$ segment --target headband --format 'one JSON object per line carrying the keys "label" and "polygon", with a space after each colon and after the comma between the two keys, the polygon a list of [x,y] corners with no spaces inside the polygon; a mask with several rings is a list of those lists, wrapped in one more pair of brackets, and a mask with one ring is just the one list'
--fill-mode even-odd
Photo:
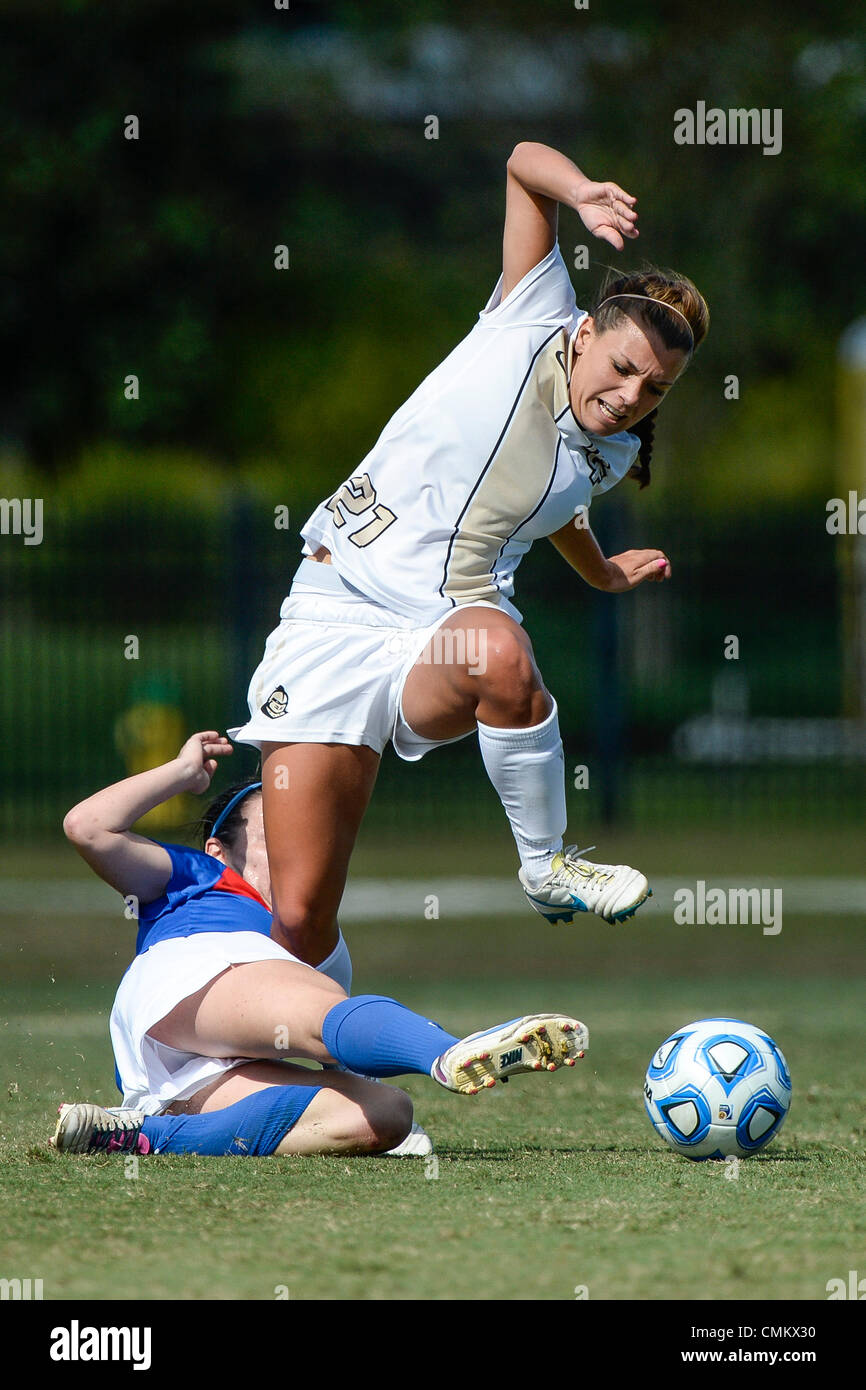
{"label": "headband", "polygon": [[230,800],[217,817],[209,833],[208,838],[216,837],[218,831],[236,805],[250,792],[261,788],[262,784],[260,781],[248,785],[240,789]]}
{"label": "headband", "polygon": [[692,345],[690,351],[694,352],[695,345],[694,332],[686,316],[678,309],[664,301],[645,295],[637,293],[625,292],[609,296],[596,307],[595,314],[607,303],[620,298],[631,298],[644,300],[678,315],[683,320],[689,333]]}

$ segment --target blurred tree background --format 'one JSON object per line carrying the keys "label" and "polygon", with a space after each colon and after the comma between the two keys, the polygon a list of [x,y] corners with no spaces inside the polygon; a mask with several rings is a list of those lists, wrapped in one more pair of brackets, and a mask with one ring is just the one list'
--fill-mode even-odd
{"label": "blurred tree background", "polygon": [[[668,548],[681,588],[626,600],[615,645],[636,752],[666,757],[678,721],[740,694],[717,695],[724,633],[762,655],[743,676],[752,713],[831,716],[840,712],[840,585],[824,504],[836,492],[836,355],[839,333],[862,311],[866,236],[866,15],[860,3],[742,0],[722,8],[640,0],[572,6],[565,1],[307,3],[60,0],[7,0],[0,10],[0,103],[3,134],[0,302],[7,346],[0,421],[0,492],[45,499],[45,537],[39,548],[2,536],[6,718],[21,729],[10,769],[30,787],[52,785],[31,815],[34,828],[50,821],[60,803],[118,765],[108,729],[147,675],[180,680],[183,713],[196,726],[242,713],[245,684],[298,556],[297,530],[308,511],[358,464],[393,411],[470,328],[499,276],[505,161],[517,140],[537,139],[568,152],[592,178],[612,178],[638,196],[642,237],[619,255],[587,235],[575,213],[560,212],[560,242],[571,266],[576,245],[589,244],[591,269],[572,271],[579,303],[588,303],[608,262],[630,269],[645,258],[689,273],[711,304],[712,333],[660,419],[651,491],[603,502],[592,518],[603,539]],[[520,571],[518,592],[544,668],[577,740],[607,675],[581,681],[561,664],[563,601],[592,624],[598,601],[572,582],[548,547],[539,546]],[[674,111],[706,106],[782,110],[783,148],[674,144]],[[44,734],[46,681],[87,749],[74,758]],[[153,669],[118,660],[122,636],[161,633]],[[291,531],[274,530],[274,507],[290,508]],[[123,393],[130,373],[140,380],[138,400]],[[275,268],[277,246],[288,247],[289,269]],[[128,116],[138,118],[138,139],[124,138]],[[729,375],[739,378],[738,399],[724,396]]]}

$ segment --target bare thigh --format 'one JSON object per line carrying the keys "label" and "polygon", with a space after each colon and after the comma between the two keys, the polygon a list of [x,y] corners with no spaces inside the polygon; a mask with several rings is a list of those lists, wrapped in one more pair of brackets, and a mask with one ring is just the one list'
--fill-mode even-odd
{"label": "bare thigh", "polygon": [[455,738],[472,731],[479,722],[498,727],[527,727],[544,721],[553,706],[536,665],[529,636],[509,615],[498,610],[468,606],[457,611],[438,629],[407,677],[402,696],[403,715],[412,730],[424,738],[435,740]]}
{"label": "bare thigh", "polygon": [[263,812],[271,880],[274,939],[310,965],[318,965],[333,951],[338,941],[337,915],[358,831],[371,796],[379,765],[379,755],[370,747],[329,744],[266,744],[262,745]]}
{"label": "bare thigh", "polygon": [[180,1001],[171,1012],[149,1029],[150,1036],[175,1049],[209,1057],[238,1056],[275,1059],[296,1056],[323,1062],[332,1061],[321,1038],[323,1018],[346,995],[334,981],[297,962],[269,959],[232,965],[197,992]]}
{"label": "bare thigh", "polygon": [[185,1101],[174,1102],[167,1113],[209,1113],[223,1109],[258,1091],[276,1086],[302,1086],[319,1089],[301,1117],[285,1135],[276,1150],[276,1154],[295,1154],[376,1152],[397,1145],[408,1132],[412,1118],[411,1102],[405,1092],[392,1086],[383,1086],[349,1073],[315,1070],[285,1062],[251,1061],[226,1073]]}

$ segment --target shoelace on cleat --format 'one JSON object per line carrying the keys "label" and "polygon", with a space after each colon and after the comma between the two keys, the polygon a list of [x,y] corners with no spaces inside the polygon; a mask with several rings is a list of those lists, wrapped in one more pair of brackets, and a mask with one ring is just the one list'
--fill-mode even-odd
{"label": "shoelace on cleat", "polygon": [[590,846],[583,849],[571,847],[563,852],[563,862],[556,874],[556,879],[561,877],[567,886],[577,881],[582,881],[586,884],[590,884],[597,879],[600,884],[613,879],[615,875],[585,861],[572,866],[568,861],[572,859],[580,860],[582,855],[594,850],[597,846]]}
{"label": "shoelace on cleat", "polygon": [[139,1134],[139,1128],[122,1123],[113,1129],[101,1129],[95,1126],[91,1138],[90,1147],[101,1150],[106,1150],[112,1148],[123,1150],[136,1146]]}

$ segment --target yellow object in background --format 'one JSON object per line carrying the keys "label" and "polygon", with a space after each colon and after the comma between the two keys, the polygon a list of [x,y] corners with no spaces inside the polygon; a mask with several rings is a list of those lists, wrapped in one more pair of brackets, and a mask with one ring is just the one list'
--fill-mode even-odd
{"label": "yellow object in background", "polygon": [[[115,741],[130,776],[164,764],[176,756],[187,737],[186,722],[182,711],[177,703],[179,693],[170,681],[155,679],[145,683],[132,693],[132,703],[118,718],[115,724]],[[143,833],[152,833],[179,826],[195,818],[198,812],[195,798],[185,794],[180,794],[154,808],[136,823]]]}

